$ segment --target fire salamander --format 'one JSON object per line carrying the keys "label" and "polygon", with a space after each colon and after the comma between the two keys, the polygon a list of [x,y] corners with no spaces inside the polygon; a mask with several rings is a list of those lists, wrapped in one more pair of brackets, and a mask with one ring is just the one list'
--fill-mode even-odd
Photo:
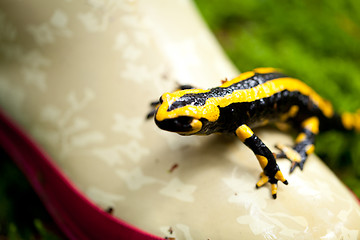
{"label": "fire salamander", "polygon": [[[341,115],[335,114],[331,103],[322,98],[306,84],[297,79],[289,77],[274,68],[257,68],[252,71],[246,72],[229,81],[224,81],[221,86],[205,90],[194,88],[188,85],[181,86],[176,92],[163,94],[158,101],[152,103],[153,109],[148,115],[148,119],[154,116],[156,125],[161,129],[178,133],[182,135],[221,133],[235,134],[243,143],[253,151],[263,171],[261,177],[255,186],[258,188],[269,182],[271,186],[271,192],[274,199],[277,195],[277,182],[280,181],[287,185],[288,181],[284,177],[277,163],[275,158],[285,158],[291,161],[290,174],[297,166],[302,170],[308,155],[314,152],[314,144],[315,136],[320,132],[332,129],[343,130],[355,130],[360,131],[360,114],[345,113]],[[299,131],[294,147],[281,144],[275,145],[280,153],[274,155],[260,138],[253,133],[252,128],[268,124],[269,123],[287,123]]]}

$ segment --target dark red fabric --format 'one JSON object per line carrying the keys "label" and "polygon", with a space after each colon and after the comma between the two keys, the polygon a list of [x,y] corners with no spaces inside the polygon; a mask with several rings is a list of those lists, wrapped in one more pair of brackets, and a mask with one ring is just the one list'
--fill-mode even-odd
{"label": "dark red fabric", "polygon": [[23,172],[60,228],[69,239],[105,239],[146,240],[163,239],[140,230],[114,217],[98,207],[91,202],[81,193],[76,188],[56,167],[49,157],[14,123],[0,111],[0,144],[16,163]]}

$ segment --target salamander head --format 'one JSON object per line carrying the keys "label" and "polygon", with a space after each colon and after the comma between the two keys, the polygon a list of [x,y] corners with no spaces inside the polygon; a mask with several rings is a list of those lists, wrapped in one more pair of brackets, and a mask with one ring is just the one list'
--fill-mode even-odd
{"label": "salamander head", "polygon": [[218,108],[210,105],[206,103],[206,98],[205,94],[207,90],[193,89],[188,90],[182,90],[171,93],[166,93],[161,96],[160,100],[160,104],[155,114],[155,122],[159,128],[164,130],[178,133],[182,135],[198,134],[204,127],[205,119],[211,120],[211,115],[215,114],[216,110],[218,113]]}

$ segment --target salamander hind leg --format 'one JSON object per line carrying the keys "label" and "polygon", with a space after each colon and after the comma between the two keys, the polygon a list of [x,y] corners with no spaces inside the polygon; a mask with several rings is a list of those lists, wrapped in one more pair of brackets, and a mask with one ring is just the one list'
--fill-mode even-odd
{"label": "salamander hind leg", "polygon": [[275,156],[278,158],[285,158],[291,161],[291,165],[290,172],[291,174],[298,166],[302,171],[308,156],[313,153],[315,149],[314,145],[315,137],[319,131],[319,121],[317,117],[311,117],[302,122],[302,129],[295,141],[295,145],[292,147],[287,146],[283,144],[277,144],[276,146],[281,152]]}
{"label": "salamander hind leg", "polygon": [[244,124],[237,128],[236,133],[240,140],[253,151],[263,171],[260,176],[260,180],[256,183],[256,189],[264,185],[269,182],[271,185],[271,192],[274,199],[277,197],[277,182],[280,181],[287,185],[288,183],[284,177],[277,163],[273,154],[269,149],[252,131],[248,126]]}

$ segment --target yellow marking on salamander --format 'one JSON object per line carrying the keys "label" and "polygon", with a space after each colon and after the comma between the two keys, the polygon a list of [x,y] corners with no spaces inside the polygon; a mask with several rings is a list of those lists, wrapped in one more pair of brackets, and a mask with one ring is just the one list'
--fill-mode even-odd
{"label": "yellow marking on salamander", "polygon": [[289,159],[292,161],[297,162],[301,162],[301,155],[295,150],[294,149],[283,144],[277,144],[277,148],[279,148],[287,157]]}
{"label": "yellow marking on salamander", "polygon": [[249,138],[254,134],[253,131],[246,125],[244,124],[242,125],[236,129],[236,134],[240,139],[243,143],[247,138]]}
{"label": "yellow marking on salamander", "polygon": [[315,135],[319,133],[319,119],[316,117],[312,117],[310,118],[309,118],[302,123],[302,127],[310,131],[314,134],[315,134]]}
{"label": "yellow marking on salamander", "polygon": [[281,70],[279,69],[268,67],[262,67],[258,68],[255,68],[253,71],[260,74],[264,74],[276,72],[281,72]]}
{"label": "yellow marking on salamander", "polygon": [[277,194],[277,184],[271,184],[271,192],[273,196]]}
{"label": "yellow marking on salamander", "polygon": [[292,117],[295,117],[299,110],[299,107],[297,105],[293,105],[286,114],[283,114],[280,119],[280,121],[284,121],[283,122]]}
{"label": "yellow marking on salamander", "polygon": [[260,175],[260,179],[257,183],[256,186],[259,187],[263,186],[265,184],[269,181],[269,177],[267,176],[262,172]]}
{"label": "yellow marking on salamander", "polygon": [[297,137],[295,141],[297,143],[299,143],[303,141],[307,138],[307,135],[304,133],[300,133]]}
{"label": "yellow marking on salamander", "polygon": [[348,130],[353,130],[353,129],[358,132],[360,132],[360,113],[359,111],[356,113],[347,113],[347,112],[342,114],[341,117],[342,123],[344,127]]}
{"label": "yellow marking on salamander", "polygon": [[343,126],[348,130],[351,130],[353,128],[355,120],[353,114],[349,113],[343,113],[341,117]]}
{"label": "yellow marking on salamander", "polygon": [[312,144],[309,145],[305,147],[307,148],[305,150],[307,155],[308,155],[312,154],[315,150],[315,146]]}
{"label": "yellow marking on salamander", "polygon": [[[220,97],[208,98],[205,104],[201,106],[189,105],[169,111],[167,111],[170,105],[183,95],[191,93],[205,93],[211,90],[193,89],[178,91],[171,93],[167,93],[162,96],[164,103],[160,105],[155,118],[159,121],[174,118],[181,116],[191,116],[197,119],[204,118],[212,122],[216,121],[219,118],[220,112],[218,107],[223,108],[233,103],[251,102],[268,97],[285,90],[292,91],[298,91],[302,94],[310,97],[311,100],[321,109],[325,116],[329,117],[333,116],[333,109],[331,104],[320,97],[317,93],[304,83],[294,78],[285,77],[268,81],[249,89],[236,90],[230,94]],[[239,78],[246,79],[252,76],[255,72],[248,72],[240,75]],[[223,84],[221,87],[225,87],[240,81],[236,78]]]}
{"label": "yellow marking on salamander", "polygon": [[280,182],[285,182],[286,180],[281,171],[277,171],[277,174],[276,172],[275,177],[276,179],[282,181]]}
{"label": "yellow marking on salamander", "polygon": [[178,132],[178,134],[183,135],[191,135],[196,133],[201,130],[202,126],[202,122],[201,121],[197,119],[193,119],[191,123],[190,124],[192,128],[192,130],[191,131],[183,132]]}
{"label": "yellow marking on salamander", "polygon": [[250,71],[243,73],[231,80],[224,82],[220,87],[224,88],[236,83],[240,82],[249,78],[255,75],[255,72],[251,71]]}
{"label": "yellow marking on salamander", "polygon": [[268,159],[265,157],[260,155],[256,155],[256,157],[258,160],[260,164],[260,165],[262,168],[263,169],[267,166],[268,162]]}

